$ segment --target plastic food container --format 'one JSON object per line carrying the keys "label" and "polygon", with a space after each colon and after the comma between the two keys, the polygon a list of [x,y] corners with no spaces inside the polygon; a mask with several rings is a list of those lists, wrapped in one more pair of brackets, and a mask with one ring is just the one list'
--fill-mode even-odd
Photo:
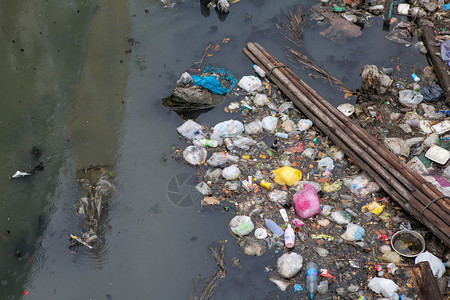
{"label": "plastic food container", "polygon": [[425,241],[423,237],[418,233],[414,231],[406,230],[396,232],[391,239],[391,245],[394,250],[395,251],[402,256],[407,257],[415,257],[421,253],[425,250]]}

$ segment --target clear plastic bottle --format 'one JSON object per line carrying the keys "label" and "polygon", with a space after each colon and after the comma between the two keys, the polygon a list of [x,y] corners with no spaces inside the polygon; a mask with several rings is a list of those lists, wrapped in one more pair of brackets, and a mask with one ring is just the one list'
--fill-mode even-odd
{"label": "clear plastic bottle", "polygon": [[253,66],[254,71],[261,77],[265,77],[266,73],[265,75],[264,69],[263,71],[262,68],[258,66],[255,63]]}
{"label": "clear plastic bottle", "polygon": [[316,263],[314,262],[310,262],[307,264],[306,279],[306,288],[309,295],[309,299],[314,299],[317,290],[318,282],[318,267]]}
{"label": "clear plastic bottle", "polygon": [[284,234],[284,232],[274,221],[269,219],[265,219],[265,223],[266,225],[272,232],[273,233],[278,236],[283,236]]}
{"label": "clear plastic bottle", "polygon": [[288,248],[293,248],[295,244],[295,233],[293,229],[289,223],[288,226],[285,231],[284,235],[285,245]]}

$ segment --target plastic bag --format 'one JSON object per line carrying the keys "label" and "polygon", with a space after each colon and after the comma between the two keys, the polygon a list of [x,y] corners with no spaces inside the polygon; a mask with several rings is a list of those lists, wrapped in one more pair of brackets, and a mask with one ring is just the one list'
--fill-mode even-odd
{"label": "plastic bag", "polygon": [[249,150],[251,146],[252,146],[256,145],[256,141],[250,138],[241,136],[239,136],[233,140],[233,146],[235,146],[241,149],[245,150]]}
{"label": "plastic bag", "polygon": [[313,160],[315,159],[318,152],[318,150],[314,148],[307,148],[303,151],[302,156],[304,156],[308,159]]}
{"label": "plastic bag", "polygon": [[250,93],[260,89],[262,86],[261,80],[255,76],[249,75],[251,76],[243,76],[237,85],[241,88]]}
{"label": "plastic bag", "polygon": [[256,94],[256,95],[253,100],[254,104],[257,106],[263,106],[267,104],[268,102],[268,98],[266,94]]}
{"label": "plastic bag", "polygon": [[207,164],[213,167],[217,167],[222,166],[229,162],[234,163],[238,163],[239,161],[239,157],[237,156],[231,155],[225,152],[215,152],[217,153],[213,153],[211,157],[207,160]]}
{"label": "plastic bag", "polygon": [[305,219],[310,217],[316,214],[320,213],[321,208],[320,207],[320,202],[317,194],[315,188],[311,185],[305,183],[302,190],[296,192],[293,196],[293,201],[295,205],[295,210],[298,216]]}
{"label": "plastic bag", "polygon": [[415,264],[416,264],[420,262],[425,261],[429,262],[430,267],[435,277],[441,278],[442,276],[445,272],[445,266],[439,258],[427,251],[426,252],[420,253],[415,259]]}
{"label": "plastic bag", "polygon": [[442,42],[440,48],[441,52],[441,56],[442,60],[450,66],[450,40],[445,40],[447,41]]}
{"label": "plastic bag", "polygon": [[320,160],[319,160],[318,164],[318,168],[322,169],[323,168],[330,170],[330,171],[334,169],[334,165],[333,160],[329,157],[325,157]]}
{"label": "plastic bag", "polygon": [[250,217],[246,216],[236,216],[230,221],[229,225],[232,232],[240,236],[244,236],[249,234],[254,229],[254,225]]}
{"label": "plastic bag", "polygon": [[401,90],[399,93],[399,100],[401,104],[408,107],[412,107],[417,105],[423,100],[423,96],[419,93],[412,90]]}
{"label": "plastic bag", "polygon": [[177,84],[186,84],[184,85],[192,84],[193,82],[193,80],[191,76],[188,72],[184,72],[184,74],[183,72],[180,78],[177,82]]}
{"label": "plastic bag", "polygon": [[377,183],[371,181],[369,177],[365,174],[360,174],[355,177],[351,178],[344,179],[344,185],[346,185],[352,192],[356,194],[356,196],[361,198],[367,195],[367,194],[375,192],[379,190],[380,188]]}
{"label": "plastic bag", "polygon": [[291,186],[293,185],[302,178],[302,172],[298,170],[288,166],[284,166],[284,167],[276,169],[277,170],[271,170],[274,175],[274,180],[277,184],[282,185],[286,185]]}
{"label": "plastic bag", "polygon": [[236,120],[229,120],[217,124],[214,126],[213,133],[216,134],[222,138],[238,136],[239,135],[244,131],[244,127],[242,123]]}
{"label": "plastic bag", "polygon": [[212,193],[211,189],[208,185],[208,184],[204,182],[201,182],[197,184],[195,188],[199,192],[203,195],[208,195]]}
{"label": "plastic bag", "polygon": [[193,120],[189,120],[187,121],[177,128],[177,132],[184,137],[191,140],[204,138],[204,135],[202,131],[202,126],[194,121]]}
{"label": "plastic bag", "polygon": [[215,76],[203,76],[193,75],[192,78],[193,81],[193,85],[201,86],[201,87],[205,88],[209,91],[214,94],[221,95],[225,95],[228,91],[226,88],[222,87],[221,83],[217,80]]}
{"label": "plastic bag", "polygon": [[307,119],[303,119],[299,120],[299,121],[297,125],[299,130],[301,131],[305,131],[309,129],[313,124],[311,120]]}
{"label": "plastic bag", "polygon": [[222,170],[222,176],[227,180],[233,180],[239,177],[241,173],[237,165],[232,165],[228,167],[227,167]]}
{"label": "plastic bag", "polygon": [[278,203],[282,205],[286,203],[288,194],[287,193],[286,191],[278,190],[274,190],[268,193],[268,197],[270,201]]}
{"label": "plastic bag", "polygon": [[183,152],[183,156],[185,160],[189,163],[193,165],[199,165],[205,161],[207,156],[207,151],[205,148],[198,146],[188,146]]}
{"label": "plastic bag", "polygon": [[392,280],[384,278],[376,277],[371,279],[368,285],[369,288],[374,292],[379,294],[381,293],[384,297],[391,298],[393,297],[399,287]]}
{"label": "plastic bag", "polygon": [[348,241],[351,241],[362,240],[363,236],[365,235],[365,231],[364,228],[352,223],[348,223],[347,228],[344,234],[341,235],[342,238]]}
{"label": "plastic bag", "polygon": [[278,120],[276,117],[272,116],[267,116],[263,118],[262,122],[262,126],[265,130],[270,131],[274,131],[277,125],[278,121]]}
{"label": "plastic bag", "polygon": [[341,211],[334,211],[336,212],[332,212],[330,218],[336,223],[340,225],[347,224],[351,222],[351,217],[348,213]]}
{"label": "plastic bag", "polygon": [[422,86],[419,91],[423,96],[423,100],[427,102],[432,102],[430,103],[436,102],[444,98],[444,92],[440,86],[435,83],[433,83],[429,86]]}
{"label": "plastic bag", "polygon": [[289,253],[286,253],[279,257],[277,261],[277,271],[280,276],[287,279],[291,278],[297,274],[301,269],[302,268],[303,258],[300,254],[293,252]]}
{"label": "plastic bag", "polygon": [[256,134],[262,131],[262,122],[258,120],[256,120],[250,123],[245,125],[245,132],[248,134]]}

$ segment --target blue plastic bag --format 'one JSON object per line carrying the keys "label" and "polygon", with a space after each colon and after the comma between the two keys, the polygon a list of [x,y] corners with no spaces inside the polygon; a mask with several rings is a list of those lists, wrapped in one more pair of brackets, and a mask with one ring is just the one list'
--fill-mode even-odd
{"label": "blue plastic bag", "polygon": [[203,74],[207,73],[214,74],[219,76],[219,80],[214,76],[203,76],[193,75],[192,77],[194,85],[198,85],[203,87],[207,89],[212,93],[220,95],[224,95],[234,88],[237,81],[232,73],[223,68],[219,68],[215,67],[205,66],[205,67],[202,73]]}
{"label": "blue plastic bag", "polygon": [[197,75],[192,76],[194,86],[195,85],[201,86],[207,89],[212,93],[220,95],[224,95],[228,92],[220,83],[214,76],[206,76],[202,77]]}

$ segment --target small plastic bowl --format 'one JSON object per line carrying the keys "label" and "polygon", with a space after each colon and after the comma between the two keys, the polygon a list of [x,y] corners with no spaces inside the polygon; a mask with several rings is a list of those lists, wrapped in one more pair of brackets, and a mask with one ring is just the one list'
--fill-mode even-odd
{"label": "small plastic bowl", "polygon": [[[414,231],[406,230],[396,232],[392,237],[391,240],[391,246],[394,250],[396,252],[402,256],[411,258],[415,257],[421,253],[425,250],[425,241],[423,237],[418,233]],[[396,248],[396,242],[398,239],[402,239],[406,238],[417,242],[421,248],[421,249],[418,253],[414,254],[406,254],[399,249]]]}

